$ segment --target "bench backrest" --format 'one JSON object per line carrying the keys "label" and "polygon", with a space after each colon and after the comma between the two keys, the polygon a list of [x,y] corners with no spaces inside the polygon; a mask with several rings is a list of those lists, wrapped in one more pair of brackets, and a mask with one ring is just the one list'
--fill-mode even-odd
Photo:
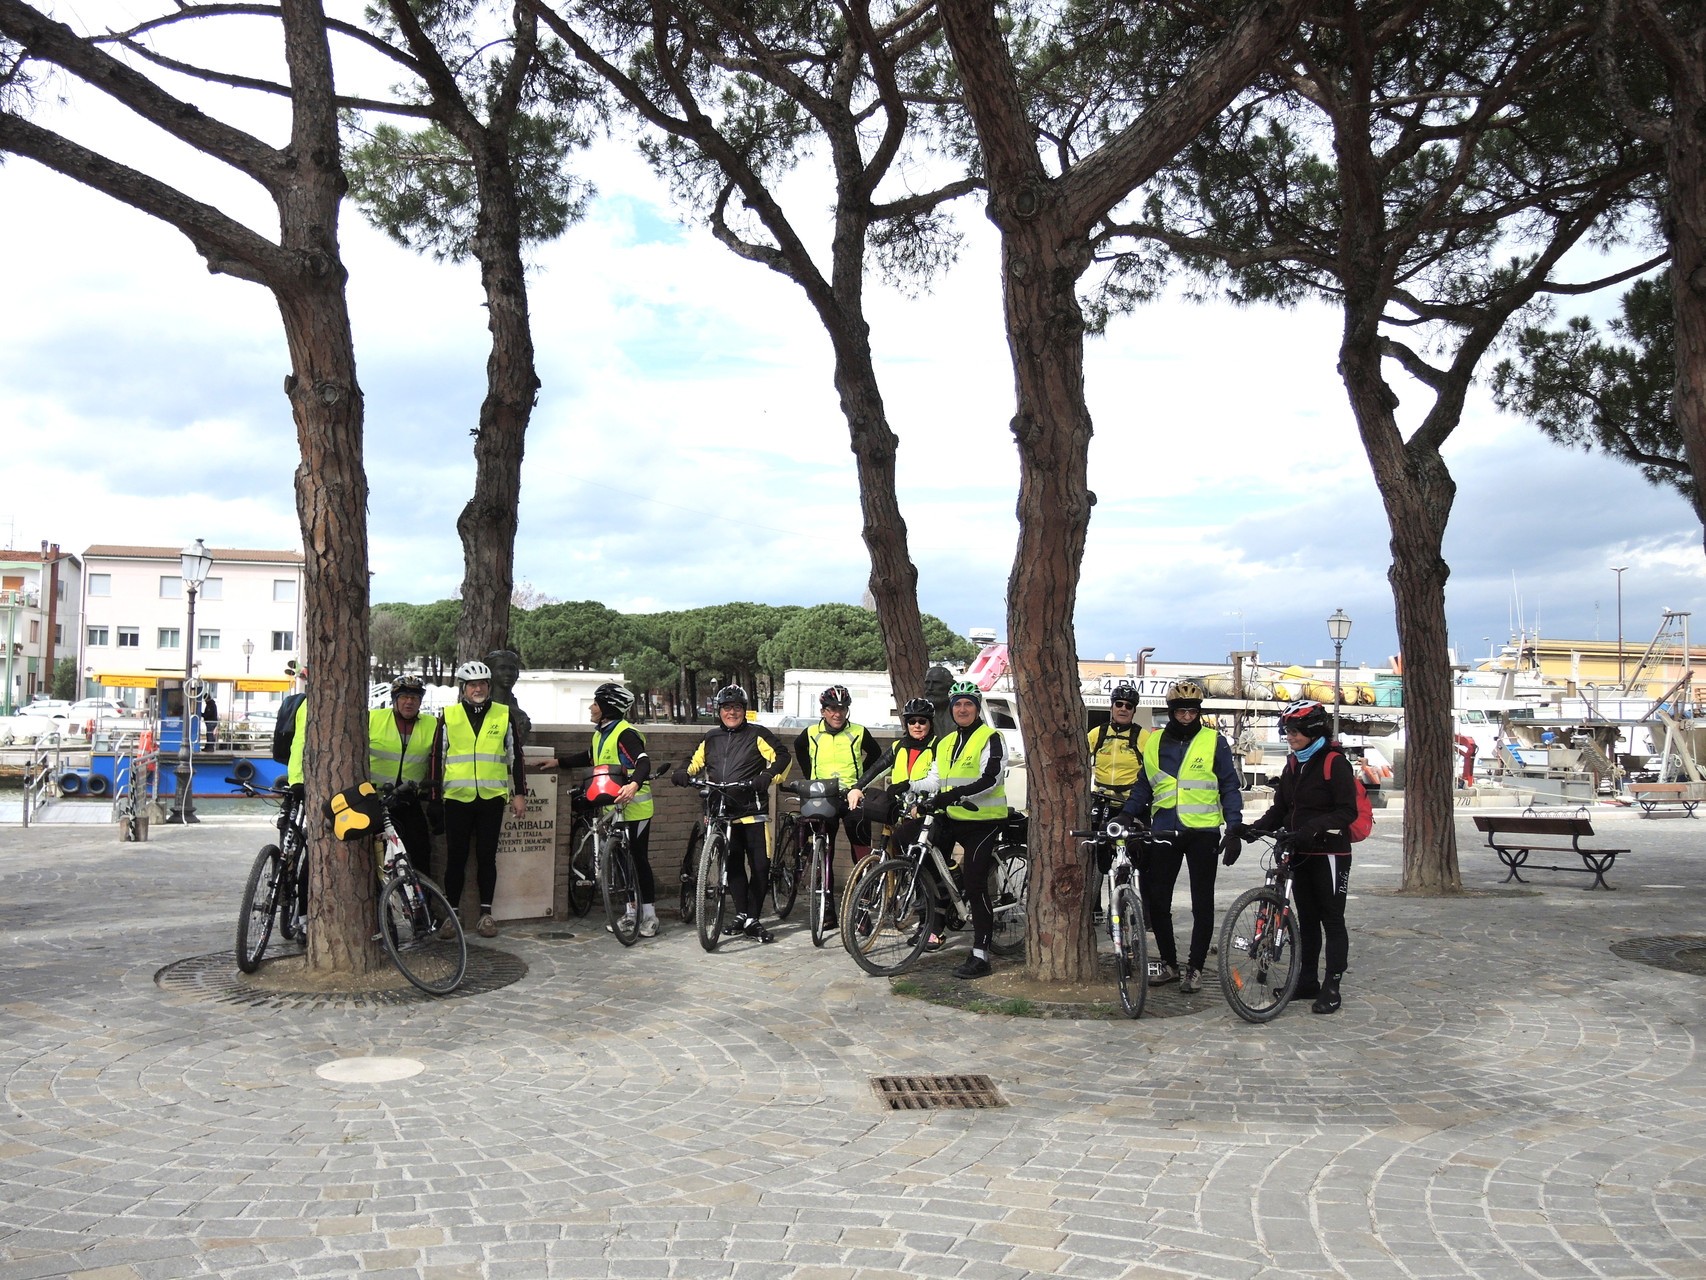
{"label": "bench backrest", "polygon": [[1473,820],[1480,831],[1495,834],[1504,833],[1534,835],[1573,836],[1592,836],[1593,832],[1590,820],[1585,818],[1565,817],[1501,817],[1476,815]]}
{"label": "bench backrest", "polygon": [[1688,789],[1689,784],[1681,782],[1669,783],[1631,783],[1631,791],[1637,794],[1652,793],[1680,795]]}

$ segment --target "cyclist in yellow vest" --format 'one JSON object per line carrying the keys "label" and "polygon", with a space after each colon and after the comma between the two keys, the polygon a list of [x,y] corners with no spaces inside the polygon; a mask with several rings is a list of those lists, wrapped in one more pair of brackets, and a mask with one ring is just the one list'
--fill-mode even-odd
{"label": "cyclist in yellow vest", "polygon": [[413,793],[400,800],[394,798],[388,806],[392,824],[403,842],[411,862],[418,868],[430,868],[431,835],[420,792],[426,787],[437,730],[437,716],[420,714],[426,685],[419,676],[404,674],[391,682],[391,707],[372,709],[369,724],[370,780],[375,788],[408,782],[417,784]]}
{"label": "cyclist in yellow vest", "polygon": [[444,709],[433,748],[435,790],[443,796],[447,855],[444,890],[453,907],[459,906],[470,847],[476,855],[480,913],[476,931],[484,938],[499,933],[491,911],[497,880],[496,853],[506,807],[519,819],[525,815],[525,761],[514,740],[507,707],[491,699],[491,671],[484,662],[466,661],[454,674],[462,692],[459,701]]}
{"label": "cyclist in yellow vest", "polygon": [[[849,721],[851,695],[844,685],[832,685],[820,694],[820,721],[801,732],[794,741],[794,755],[804,779],[838,778],[842,784],[845,804],[840,825],[848,835],[854,865],[870,851],[871,835],[869,822],[854,811],[858,808],[850,793],[857,788],[860,777],[882,754],[882,748],[864,727]],[[837,828],[830,827],[830,885],[832,896],[834,887],[833,865]]]}
{"label": "cyclist in yellow vest", "polygon": [[[1232,829],[1242,822],[1241,782],[1228,744],[1216,729],[1200,724],[1204,692],[1199,682],[1187,677],[1174,682],[1167,695],[1168,721],[1160,732],[1151,734],[1144,747],[1144,767],[1121,811],[1130,821],[1158,832],[1177,832],[1172,844],[1152,846],[1146,853],[1138,884],[1153,932],[1160,964],[1150,986],[1181,981],[1181,992],[1197,992],[1213,934],[1215,884],[1223,823]],[[1189,868],[1193,923],[1188,961],[1181,980],[1171,912],[1174,888],[1182,863]]]}
{"label": "cyclist in yellow vest", "polygon": [[1124,798],[1142,771],[1142,752],[1152,730],[1138,728],[1134,721],[1139,696],[1136,687],[1128,683],[1121,683],[1111,693],[1109,721],[1089,731],[1089,744],[1093,761],[1095,786]]}
{"label": "cyclist in yellow vest", "polygon": [[949,805],[935,827],[939,845],[948,852],[958,843],[963,849],[963,882],[974,925],[971,955],[953,974],[961,979],[976,979],[993,972],[989,957],[995,922],[988,890],[1001,824],[1008,817],[1004,781],[1008,765],[1004,738],[982,719],[982,692],[974,682],[960,680],[951,685],[949,700],[955,731],[941,735],[934,746],[934,780],[940,784],[939,800]]}
{"label": "cyclist in yellow vest", "polygon": [[[935,734],[934,730],[935,704],[926,698],[913,698],[902,709],[904,732],[859,780],[848,796],[849,808],[860,808],[863,803],[865,789],[886,775],[888,794],[898,796],[916,790],[936,790],[933,780]],[[911,842],[922,822],[922,818],[908,818],[899,823],[894,834],[903,847]]]}
{"label": "cyclist in yellow vest", "polygon": [[561,765],[572,768],[606,765],[620,768],[627,776],[614,801],[622,809],[642,901],[638,934],[643,937],[655,937],[660,929],[655,907],[655,878],[649,859],[649,838],[654,806],[650,782],[652,763],[647,753],[645,737],[626,719],[636,702],[633,693],[623,686],[608,681],[597,688],[588,713],[595,727],[590,750],[560,757]]}

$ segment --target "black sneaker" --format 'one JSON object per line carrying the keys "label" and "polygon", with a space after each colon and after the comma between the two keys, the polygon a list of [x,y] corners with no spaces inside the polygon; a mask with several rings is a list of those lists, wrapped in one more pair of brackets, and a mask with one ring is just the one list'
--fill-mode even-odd
{"label": "black sneaker", "polygon": [[1179,981],[1179,972],[1175,966],[1161,962],[1155,968],[1148,980],[1149,987],[1157,987]]}
{"label": "black sneaker", "polygon": [[1318,1014],[1330,1014],[1338,1012],[1341,1007],[1341,997],[1338,977],[1330,976],[1321,986],[1320,992],[1310,1008],[1312,1012]]}
{"label": "black sneaker", "polygon": [[747,920],[743,930],[744,936],[754,939],[766,944],[774,942],[774,937],[769,931],[765,929],[757,918],[752,918]]}
{"label": "black sneaker", "polygon": [[743,913],[738,913],[731,922],[725,925],[723,931],[725,936],[740,936],[744,935],[750,923],[754,923]]}
{"label": "black sneaker", "polygon": [[993,971],[992,966],[988,960],[972,955],[960,966],[953,971],[953,976],[962,979],[975,979],[990,975]]}
{"label": "black sneaker", "polygon": [[1297,1000],[1312,999],[1319,995],[1322,989],[1320,981],[1313,977],[1300,979],[1291,999]]}

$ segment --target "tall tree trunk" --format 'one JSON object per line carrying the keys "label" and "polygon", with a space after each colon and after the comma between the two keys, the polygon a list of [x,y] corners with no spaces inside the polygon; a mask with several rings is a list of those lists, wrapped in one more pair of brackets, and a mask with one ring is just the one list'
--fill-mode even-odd
{"label": "tall tree trunk", "polygon": [[1701,57],[1696,40],[1689,75],[1671,75],[1674,100],[1666,134],[1668,189],[1665,227],[1671,250],[1671,276],[1675,325],[1675,375],[1672,410],[1694,476],[1696,513],[1706,531],[1706,60]]}
{"label": "tall tree trunk", "polygon": [[305,752],[310,879],[309,966],[319,972],[366,973],[381,960],[372,934],[376,913],[376,876],[368,842],[338,842],[318,809],[327,797],[367,777],[368,571],[366,519],[368,491],[363,462],[364,401],[358,384],[337,234],[339,207],[348,184],[340,164],[332,74],[323,9],[313,0],[283,0],[282,13],[295,107],[289,154],[296,180],[279,201],[281,244],[302,266],[294,285],[274,284],[294,371],[285,381],[303,459],[296,473],[296,496],[305,556],[304,651],[312,691]]}
{"label": "tall tree trunk", "polygon": [[456,633],[459,661],[479,657],[508,645],[521,472],[526,433],[540,384],[536,373],[520,234],[520,211],[507,138],[488,136],[479,160],[481,198],[479,221],[471,246],[480,264],[492,342],[487,365],[488,389],[481,407],[475,442],[476,476],[474,494],[456,521],[464,552],[463,606]]}
{"label": "tall tree trunk", "polygon": [[1462,892],[1455,838],[1453,700],[1444,587],[1450,570],[1442,555],[1443,537],[1455,495],[1455,484],[1437,450],[1406,447],[1394,415],[1399,400],[1381,375],[1378,295],[1355,286],[1356,276],[1348,274],[1344,340],[1340,351],[1340,371],[1392,530],[1390,573],[1403,666],[1406,776],[1403,813],[1405,890],[1433,894]]}
{"label": "tall tree trunk", "polygon": [[1087,856],[1068,833],[1087,825],[1090,772],[1073,618],[1092,501],[1087,482],[1087,456],[1092,430],[1083,380],[1083,318],[1074,286],[1089,260],[1088,243],[1063,238],[1046,207],[1036,218],[997,217],[1003,226],[1004,308],[1016,383],[1017,411],[1012,423],[1021,463],[1018,509],[1020,533],[1008,587],[1008,644],[1025,659],[1012,665],[1026,749],[1032,859],[1027,974],[1045,981],[1092,981],[1097,970]]}

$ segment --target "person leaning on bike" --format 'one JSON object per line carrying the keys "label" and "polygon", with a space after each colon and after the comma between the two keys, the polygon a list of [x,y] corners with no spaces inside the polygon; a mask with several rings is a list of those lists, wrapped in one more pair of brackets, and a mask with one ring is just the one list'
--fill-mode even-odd
{"label": "person leaning on bike", "polygon": [[[1193,925],[1180,991],[1197,992],[1213,935],[1215,884],[1222,822],[1234,828],[1242,819],[1241,783],[1229,746],[1217,730],[1199,723],[1204,691],[1194,679],[1175,680],[1167,694],[1168,719],[1162,730],[1151,734],[1144,745],[1143,768],[1122,810],[1127,817],[1158,832],[1178,832],[1170,844],[1155,844],[1145,852],[1138,883],[1161,961],[1151,987],[1181,979],[1171,915],[1173,892],[1182,863],[1188,867]],[[1239,850],[1237,839],[1230,835],[1224,849],[1227,866],[1236,860]]]}
{"label": "person leaning on bike", "polygon": [[729,929],[768,944],[775,939],[761,924],[762,905],[770,879],[766,829],[769,786],[789,765],[786,754],[768,728],[747,720],[747,693],[740,685],[729,685],[718,692],[714,701],[720,724],[709,729],[686,766],[675,771],[673,779],[677,786],[690,786],[695,776],[714,784],[749,784],[750,792],[725,792],[725,804],[733,819],[727,856],[728,880],[737,914]]}
{"label": "person leaning on bike", "polygon": [[391,707],[370,710],[369,725],[370,781],[377,790],[388,784],[415,783],[417,787],[400,800],[393,798],[388,807],[394,829],[402,840],[411,863],[422,870],[431,866],[431,834],[419,791],[426,786],[438,724],[436,715],[420,715],[426,685],[418,675],[398,675],[391,684]]}
{"label": "person leaning on bike", "polygon": [[[844,685],[833,685],[820,694],[820,721],[801,732],[794,742],[794,755],[804,779],[839,779],[845,792],[856,790],[861,773],[871,767],[883,750],[864,727],[849,721],[851,695]],[[856,803],[848,793],[840,824],[850,839],[852,861],[856,865],[870,850],[871,839],[870,824],[862,815],[855,815]],[[832,898],[834,890],[833,864],[837,827],[829,827],[829,876]]]}
{"label": "person leaning on bike", "polygon": [[[1351,864],[1350,829],[1358,810],[1355,780],[1349,761],[1330,739],[1331,715],[1320,703],[1301,699],[1289,705],[1279,724],[1292,751],[1276,783],[1273,804],[1256,822],[1241,829],[1239,834],[1267,833],[1284,828],[1294,837],[1292,889],[1298,915],[1301,976],[1292,998],[1316,997],[1311,1010],[1322,1015],[1337,1012],[1341,1004],[1340,982],[1349,962],[1345,910]],[[1323,935],[1326,943],[1326,975],[1323,981],[1318,968]]]}
{"label": "person leaning on bike", "polygon": [[447,848],[445,894],[454,909],[459,907],[471,844],[475,855],[480,914],[476,931],[483,937],[494,937],[499,932],[491,914],[497,879],[496,855],[506,806],[519,819],[525,815],[525,759],[514,740],[506,705],[491,700],[491,671],[484,662],[468,661],[457,668],[455,676],[461,691],[460,700],[445,709],[434,743],[434,793],[442,796]]}
{"label": "person leaning on bike", "polygon": [[953,974],[964,979],[980,978],[993,972],[989,956],[994,934],[994,914],[988,891],[1002,822],[1009,816],[1004,787],[1007,759],[1004,738],[981,718],[982,692],[974,682],[958,681],[950,688],[949,699],[955,730],[942,736],[935,745],[934,769],[942,788],[938,799],[948,806],[936,829],[939,846],[949,852],[957,842],[963,849],[963,882],[974,925],[971,955]]}
{"label": "person leaning on bike", "polygon": [[[1129,682],[1121,682],[1111,692],[1109,721],[1092,729],[1088,734],[1095,789],[1113,796],[1123,803],[1141,772],[1144,747],[1153,730],[1136,726],[1134,721],[1139,699],[1138,689]],[[1098,843],[1098,873],[1105,877],[1114,858],[1111,844]]]}
{"label": "person leaning on bike", "polygon": [[564,767],[611,766],[621,769],[626,777],[614,801],[621,810],[641,896],[641,918],[638,928],[641,937],[655,937],[660,929],[655,908],[655,878],[649,859],[649,838],[654,806],[650,781],[652,768],[645,737],[626,718],[636,702],[633,693],[620,684],[604,683],[596,689],[589,713],[595,727],[590,750],[559,758]]}
{"label": "person leaning on bike", "polygon": [[[874,782],[887,774],[889,795],[897,797],[912,791],[934,791],[936,787],[934,771],[935,758],[934,703],[926,698],[913,698],[902,709],[904,732],[856,782],[846,799],[850,808],[862,807],[865,790]],[[899,845],[904,848],[915,840],[923,818],[908,818],[899,823],[895,832]]]}

